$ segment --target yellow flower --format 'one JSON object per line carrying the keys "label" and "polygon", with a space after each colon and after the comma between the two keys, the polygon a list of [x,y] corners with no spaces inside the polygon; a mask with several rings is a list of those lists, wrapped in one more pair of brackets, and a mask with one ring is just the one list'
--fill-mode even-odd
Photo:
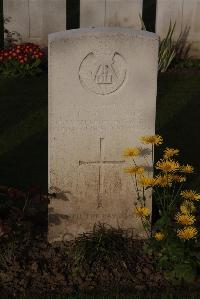
{"label": "yellow flower", "polygon": [[186,227],[182,229],[178,229],[177,231],[177,235],[180,239],[187,240],[194,238],[198,233],[197,229],[195,227],[189,226],[190,227]]}
{"label": "yellow flower", "polygon": [[153,144],[157,146],[163,143],[163,138],[159,135],[151,135],[147,136],[142,136],[140,139],[142,143],[147,144]]}
{"label": "yellow flower", "polygon": [[163,187],[171,186],[172,182],[172,176],[170,175],[166,175],[166,174],[164,175],[160,175],[156,176],[154,185],[158,186]]}
{"label": "yellow flower", "polygon": [[155,183],[155,179],[150,177],[141,176],[138,181],[140,185],[145,186],[153,186]]}
{"label": "yellow flower", "polygon": [[188,164],[186,165],[181,166],[180,171],[184,173],[193,173],[194,169],[193,166],[192,166]]}
{"label": "yellow flower", "polygon": [[179,150],[177,149],[170,148],[166,148],[164,151],[164,155],[163,155],[165,159],[168,159],[174,156],[174,155],[178,155],[179,154]]}
{"label": "yellow flower", "polygon": [[135,210],[135,214],[140,217],[146,217],[150,215],[150,210],[146,207],[139,207],[137,208],[136,206]]}
{"label": "yellow flower", "polygon": [[200,194],[198,193],[195,192],[197,191],[189,190],[184,190],[186,191],[182,191],[180,194],[184,199],[189,200],[199,200],[200,198]]}
{"label": "yellow flower", "polygon": [[129,157],[138,156],[140,153],[140,149],[139,149],[135,147],[131,147],[133,148],[128,148],[123,151],[123,155],[127,157]]}
{"label": "yellow flower", "polygon": [[186,181],[186,177],[178,175],[173,175],[172,178],[172,180],[176,182],[181,183]]}
{"label": "yellow flower", "polygon": [[180,207],[180,211],[184,214],[190,214],[196,211],[196,209],[193,203],[193,202],[186,200],[185,200]]}
{"label": "yellow flower", "polygon": [[144,171],[144,167],[137,166],[134,166],[130,167],[124,168],[124,172],[126,173],[133,174],[142,174]]}
{"label": "yellow flower", "polygon": [[179,170],[180,166],[180,164],[178,162],[171,159],[167,160],[162,160],[164,159],[160,160],[156,163],[156,169],[158,169],[164,172],[174,172],[178,170]]}
{"label": "yellow flower", "polygon": [[179,223],[183,225],[190,225],[194,224],[195,220],[196,220],[194,216],[188,214],[184,214],[178,213],[175,216],[175,220]]}
{"label": "yellow flower", "polygon": [[164,233],[160,232],[156,232],[154,236],[154,238],[158,241],[160,241],[164,239],[165,237]]}

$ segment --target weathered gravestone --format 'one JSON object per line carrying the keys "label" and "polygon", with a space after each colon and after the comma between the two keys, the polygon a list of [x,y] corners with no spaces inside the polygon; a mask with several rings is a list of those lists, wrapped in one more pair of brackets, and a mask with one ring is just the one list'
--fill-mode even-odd
{"label": "weathered gravestone", "polygon": [[[114,227],[131,228],[135,230],[135,234],[144,235],[140,220],[135,217],[133,212],[135,195],[133,184],[130,176],[123,173],[123,169],[126,165],[122,152],[124,148],[139,144],[138,140],[141,135],[154,134],[155,124],[158,41],[155,34],[128,29],[112,28],[98,28],[71,30],[49,35],[49,191],[56,194],[56,198],[52,198],[49,207],[49,241],[67,240],[76,237],[78,234],[92,230],[94,224],[99,222],[108,224]],[[151,208],[151,193],[147,205]]]}
{"label": "weathered gravestone", "polygon": [[176,22],[176,25],[174,33],[174,40],[177,40],[181,32],[187,31],[188,30],[186,46],[189,44],[190,46],[190,50],[189,55],[196,57],[200,57],[200,19],[199,15],[200,11],[200,0],[157,0],[156,25],[156,33],[162,38],[166,37],[169,26],[171,21],[172,24]]}
{"label": "weathered gravestone", "polygon": [[54,32],[65,30],[66,26],[66,0],[3,0],[4,17],[10,18],[10,21],[6,24],[6,28],[12,31],[17,31],[21,36],[23,42],[33,42],[38,44],[42,46],[47,46],[48,42],[48,34]]}
{"label": "weathered gravestone", "polygon": [[122,27],[132,27],[136,29],[140,29],[141,27],[140,15],[142,15],[143,0],[80,0],[80,27],[97,27],[101,26]]}

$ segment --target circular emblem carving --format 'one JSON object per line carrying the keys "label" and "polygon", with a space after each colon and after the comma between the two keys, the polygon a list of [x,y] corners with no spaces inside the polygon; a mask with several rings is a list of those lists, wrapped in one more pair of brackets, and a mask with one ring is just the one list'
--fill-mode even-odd
{"label": "circular emblem carving", "polygon": [[97,94],[105,95],[113,92],[120,88],[125,80],[126,76],[126,63],[124,58],[120,54],[116,52],[112,55],[98,55],[91,52],[85,57],[81,63],[79,70],[79,79],[83,87]]}

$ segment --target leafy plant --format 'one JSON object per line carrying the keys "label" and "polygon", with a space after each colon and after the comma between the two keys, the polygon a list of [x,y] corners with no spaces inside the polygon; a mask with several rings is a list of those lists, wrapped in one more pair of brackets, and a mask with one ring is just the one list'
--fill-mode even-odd
{"label": "leafy plant", "polygon": [[[154,164],[154,147],[163,143],[163,138],[157,134],[152,136],[144,136],[140,139],[143,144],[151,145],[151,151],[149,148],[135,147],[125,149],[124,156],[132,159],[133,163],[130,167],[124,169],[124,172],[132,176],[136,193],[135,210],[136,216],[140,218],[149,240],[148,253],[155,256],[158,263],[159,268],[164,270],[166,278],[180,284],[183,281],[189,282],[194,281],[196,275],[200,268],[200,243],[198,227],[198,211],[200,198],[200,194],[193,190],[184,189],[184,185],[188,176],[194,172],[194,168],[190,164],[183,165],[174,158],[179,156],[179,150],[172,148],[166,148],[163,153],[162,158]],[[159,219],[151,227],[151,213],[149,207],[147,207],[147,198],[152,190],[159,211]],[[137,159],[139,157],[143,159],[144,164],[138,166]],[[143,154],[150,150],[151,156],[151,162],[148,161],[148,156]],[[150,165],[154,165],[153,169]]]}
{"label": "leafy plant", "polygon": [[127,244],[130,244],[132,237],[128,235],[128,233],[121,229],[116,229],[104,224],[96,224],[91,232],[81,234],[75,241],[74,246],[75,258],[77,263],[81,263],[83,261],[87,261],[88,264],[91,264],[95,262],[107,262],[105,263],[115,262],[120,263],[118,262],[123,261],[130,260]]}
{"label": "leafy plant", "polygon": [[[164,39],[159,41],[158,62],[158,71],[162,73],[166,72],[173,62],[177,65],[179,65],[179,62],[182,61],[188,60],[188,55],[190,48],[190,44],[187,45],[187,39],[189,32],[189,27],[186,27],[179,35],[178,39],[175,42],[173,37],[176,25],[176,21],[172,26],[171,21],[165,38]],[[141,30],[145,30],[146,32],[146,28],[143,20],[141,15],[139,15],[140,20],[141,24]]]}
{"label": "leafy plant", "polygon": [[171,22],[166,36],[162,41],[161,39],[159,46],[158,65],[158,70],[161,72],[165,72],[168,68],[174,59],[176,55],[176,51],[172,39],[176,23],[175,25],[175,22],[173,26],[172,27]]}
{"label": "leafy plant", "polygon": [[176,23],[174,23],[172,27],[171,21],[170,23],[166,37],[162,40],[160,41],[159,48],[159,53],[158,68],[160,72],[166,72],[169,67],[173,64],[177,64],[181,61],[186,61],[190,58],[188,57],[191,44],[187,44],[187,39],[189,32],[189,27],[186,27],[179,35],[178,39],[175,41],[173,37],[175,28],[176,27]]}
{"label": "leafy plant", "polygon": [[16,45],[11,47],[7,49],[4,49],[0,51],[0,74],[5,77],[19,77],[32,76],[36,75],[41,72],[41,60],[44,54],[38,46],[34,44],[30,43],[25,43],[27,44]]}

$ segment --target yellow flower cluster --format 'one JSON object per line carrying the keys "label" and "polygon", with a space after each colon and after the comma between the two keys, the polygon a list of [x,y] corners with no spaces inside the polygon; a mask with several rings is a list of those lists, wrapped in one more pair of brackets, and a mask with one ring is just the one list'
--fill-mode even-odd
{"label": "yellow flower cluster", "polygon": [[184,176],[177,175],[173,175],[172,178],[172,180],[178,183],[181,183],[186,181],[186,177]]}
{"label": "yellow flower cluster", "polygon": [[123,151],[123,155],[126,157],[131,157],[138,156],[140,153],[141,152],[140,149],[139,149],[136,147],[130,147],[132,148],[128,148]]}
{"label": "yellow flower cluster", "polygon": [[155,182],[154,178],[143,176],[141,176],[138,181],[140,185],[142,185],[144,187],[149,187],[154,186]]}
{"label": "yellow flower cluster", "polygon": [[180,164],[178,162],[171,159],[167,160],[161,159],[163,160],[158,161],[156,164],[156,169],[160,170],[167,173],[168,172],[174,172],[179,170],[180,168]]}
{"label": "yellow flower cluster", "polygon": [[145,207],[136,207],[135,210],[135,214],[140,217],[146,217],[150,215],[150,211],[149,208]]}
{"label": "yellow flower cluster", "polygon": [[[158,175],[155,177],[150,177],[144,176],[144,175],[139,177],[139,179],[138,183],[143,186],[148,187],[158,186],[161,187],[165,187],[169,186],[170,187],[172,185],[173,181],[181,183],[186,181],[186,178],[182,176],[176,175],[166,174],[162,174],[164,175]],[[138,170],[134,167],[132,167],[125,169],[126,174],[127,173],[136,173],[140,174],[140,173],[144,172],[144,169],[140,170],[140,166]]]}
{"label": "yellow flower cluster", "polygon": [[155,181],[154,185],[157,186],[164,187],[171,186],[172,182],[172,176],[170,175],[166,175],[166,174],[164,175],[159,175],[155,177],[154,181]]}
{"label": "yellow flower cluster", "polygon": [[188,226],[182,229],[178,229],[177,231],[177,235],[180,239],[184,240],[188,240],[196,237],[198,233],[198,232],[196,228],[191,226]]}
{"label": "yellow flower cluster", "polygon": [[178,155],[179,154],[179,150],[177,149],[170,148],[166,148],[164,151],[164,156],[163,154],[164,159],[169,159],[175,155]]}
{"label": "yellow flower cluster", "polygon": [[193,166],[192,166],[188,164],[186,165],[181,166],[181,167],[180,171],[184,173],[189,174],[194,172],[194,170]]}
{"label": "yellow flower cluster", "polygon": [[196,209],[193,203],[193,202],[186,200],[181,204],[180,209],[180,211],[184,214],[191,214],[196,211]]}
{"label": "yellow flower cluster", "polygon": [[157,146],[163,143],[163,138],[159,135],[151,135],[147,136],[142,136],[140,139],[142,143],[147,144],[152,144]]}
{"label": "yellow flower cluster", "polygon": [[196,220],[194,216],[189,214],[185,214],[177,213],[175,216],[175,221],[176,219],[177,223],[184,225],[190,225],[194,224],[195,220]]}
{"label": "yellow flower cluster", "polygon": [[185,190],[180,193],[180,194],[184,199],[189,200],[195,200],[193,201],[197,200],[200,200],[200,194],[195,191],[191,190]]}
{"label": "yellow flower cluster", "polygon": [[154,238],[158,241],[162,241],[165,237],[164,233],[160,232],[156,232],[154,236]]}
{"label": "yellow flower cluster", "polygon": [[140,174],[144,173],[144,167],[138,166],[134,166],[130,167],[124,168],[124,172],[126,173],[133,174]]}
{"label": "yellow flower cluster", "polygon": [[[174,158],[178,156],[180,151],[177,149],[168,147],[164,150],[162,159],[159,160],[155,165],[155,169],[159,170],[159,174],[152,178],[149,174],[151,170],[151,165],[149,165],[147,161],[148,167],[138,166],[133,158],[138,156],[143,157],[146,162],[146,158],[142,148],[134,147],[129,147],[124,150],[123,155],[126,157],[132,157],[133,159],[134,165],[129,167],[124,168],[124,172],[128,174],[134,174],[136,179],[135,186],[138,195],[138,199],[140,203],[140,207],[136,207],[134,211],[137,216],[138,217],[142,218],[142,222],[150,221],[150,210],[145,205],[145,196],[143,204],[141,201],[147,187],[172,187],[174,183],[182,183],[186,181],[186,175],[194,172],[194,167],[188,164],[182,165]],[[178,193],[182,196],[183,200],[179,210],[174,217],[175,221],[179,224],[180,229],[176,229],[177,237],[183,240],[189,240],[194,238],[197,236],[198,232],[194,225],[196,219],[193,214],[196,210],[194,202],[200,200],[200,194],[192,190],[185,190],[180,193],[179,188]],[[163,138],[159,135],[150,135],[148,136],[141,136],[140,141],[144,144],[151,144],[153,151],[153,146],[157,146],[163,143]],[[161,241],[167,237],[164,232],[158,231],[154,235],[155,240]],[[166,192],[163,193],[160,200],[165,200]],[[177,197],[174,194],[174,190],[172,190],[172,200]],[[171,195],[170,189],[167,189],[167,194]],[[154,154],[152,151],[152,160],[154,159]],[[146,171],[148,171],[148,175],[144,175]],[[159,192],[162,190],[155,190]]]}

